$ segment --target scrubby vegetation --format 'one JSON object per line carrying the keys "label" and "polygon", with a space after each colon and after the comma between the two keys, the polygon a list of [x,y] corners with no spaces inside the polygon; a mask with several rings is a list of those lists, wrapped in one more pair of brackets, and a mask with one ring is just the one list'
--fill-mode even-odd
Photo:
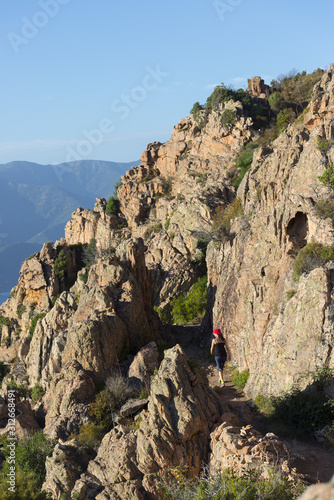
{"label": "scrubby vegetation", "polygon": [[331,164],[329,164],[324,173],[320,176],[318,178],[323,184],[329,187],[334,190],[334,176],[333,165]]}
{"label": "scrubby vegetation", "polygon": [[66,276],[67,266],[68,268],[69,259],[64,250],[65,249],[62,249],[57,256],[54,263],[54,272],[56,276],[60,281],[64,281]]}
{"label": "scrubby vegetation", "polygon": [[95,447],[100,443],[104,435],[112,428],[113,422],[113,416],[126,402],[130,398],[139,395],[130,384],[129,379],[119,374],[117,374],[108,378],[105,384],[105,388],[98,392],[94,401],[90,404],[88,412],[90,417],[90,421],[80,427],[78,435],[71,434],[70,438],[77,438],[82,445]]}
{"label": "scrubby vegetation", "polygon": [[225,207],[220,206],[216,208],[213,218],[213,226],[214,234],[216,238],[222,240],[225,238],[231,238],[231,220],[244,214],[242,204],[240,198],[236,198],[233,203],[230,204]]}
{"label": "scrubby vegetation", "polygon": [[117,193],[117,189],[120,187],[121,183],[122,182],[118,181],[115,186],[113,195],[109,198],[107,203],[105,212],[110,215],[118,215],[120,207],[120,203],[118,199]]}
{"label": "scrubby vegetation", "polygon": [[225,109],[221,116],[221,123],[223,126],[234,125],[236,121],[236,114],[233,110],[229,109]]}
{"label": "scrubby vegetation", "polygon": [[253,142],[249,142],[244,148],[238,159],[236,163],[236,169],[238,169],[238,175],[233,181],[233,185],[238,188],[244,176],[251,166],[253,160],[254,150],[258,145]]}
{"label": "scrubby vegetation", "polygon": [[304,390],[294,387],[288,392],[280,396],[267,398],[260,395],[255,399],[255,403],[259,411],[267,418],[274,429],[279,429],[282,433],[298,436],[314,437],[315,430],[323,429],[326,425],[334,428],[334,399],[329,396],[325,390],[326,385],[334,380],[334,375],[333,371],[326,368],[313,374],[314,382]]}
{"label": "scrubby vegetation", "polygon": [[3,466],[0,473],[0,500],[24,499],[31,500],[43,500],[50,497],[40,490],[45,479],[46,472],[45,465],[46,458],[52,454],[55,442],[47,437],[41,431],[32,434],[28,437],[21,440],[16,444],[15,455],[16,478],[15,495],[8,491],[8,477],[10,464],[8,458],[10,453],[9,442],[6,438],[2,438],[2,453],[5,459]]}
{"label": "scrubby vegetation", "polygon": [[29,330],[29,336],[32,337],[34,333],[35,329],[37,325],[38,320],[45,317],[46,315],[46,313],[40,313],[32,318]]}
{"label": "scrubby vegetation", "polygon": [[322,244],[314,242],[310,242],[299,251],[295,260],[293,264],[293,277],[296,282],[299,278],[303,273],[308,273],[317,268],[324,265],[328,262],[334,259],[334,247],[322,245]]}
{"label": "scrubby vegetation", "polygon": [[148,227],[145,231],[144,235],[144,239],[148,239],[154,233],[159,233],[162,229],[163,228],[161,223],[159,222],[157,223],[152,225]]}
{"label": "scrubby vegetation", "polygon": [[330,218],[334,227],[334,197],[330,197],[326,199],[321,199],[316,203],[315,207],[315,211],[318,217],[322,219],[325,219]]}
{"label": "scrubby vegetation", "polygon": [[247,369],[240,372],[237,370],[234,371],[232,377],[232,381],[234,385],[240,389],[243,389],[245,386],[248,380],[249,376],[249,370]]}
{"label": "scrubby vegetation", "polygon": [[298,482],[289,481],[272,470],[269,475],[269,479],[263,479],[261,476],[261,470],[253,471],[245,469],[244,475],[240,477],[236,475],[228,469],[221,474],[210,475],[207,470],[200,478],[192,479],[188,478],[187,469],[179,467],[171,470],[169,476],[164,478],[162,485],[162,489],[168,498],[174,500],[202,500],[206,499],[225,500],[241,499],[246,500],[292,500],[297,498],[306,487]]}
{"label": "scrubby vegetation", "polygon": [[108,201],[106,207],[106,213],[110,215],[117,215],[119,211],[120,205],[119,201],[115,196],[111,196]]}
{"label": "scrubby vegetation", "polygon": [[172,315],[175,323],[180,324],[184,324],[193,320],[204,316],[206,310],[207,298],[207,276],[202,276],[190,289],[188,293],[184,293],[171,301],[172,309]]}
{"label": "scrubby vegetation", "polygon": [[33,403],[35,403],[41,400],[43,397],[45,393],[44,389],[39,385],[37,383],[31,390],[31,398]]}

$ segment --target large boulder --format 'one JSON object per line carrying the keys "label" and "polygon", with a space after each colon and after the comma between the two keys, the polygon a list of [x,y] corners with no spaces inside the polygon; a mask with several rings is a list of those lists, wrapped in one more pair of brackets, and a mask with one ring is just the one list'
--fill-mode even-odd
{"label": "large boulder", "polygon": [[[98,499],[119,498],[123,500],[150,498],[160,498],[158,490],[159,479],[172,468],[179,466],[188,468],[190,474],[195,475],[199,474],[203,461],[207,460],[209,449],[210,432],[214,424],[227,408],[216,393],[200,382],[194,385],[187,359],[180,346],[178,345],[166,352],[157,374],[152,382],[150,397],[147,410],[142,410],[137,431],[120,425],[115,428],[104,437],[95,459],[89,463],[88,470],[92,488],[93,484],[105,486]],[[73,491],[79,492],[80,488],[87,489],[87,475],[84,479],[77,482]]]}

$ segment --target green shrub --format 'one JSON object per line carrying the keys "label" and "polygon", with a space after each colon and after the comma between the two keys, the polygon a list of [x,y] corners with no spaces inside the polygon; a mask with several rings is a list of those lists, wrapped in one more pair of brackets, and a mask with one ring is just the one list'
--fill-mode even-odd
{"label": "green shrub", "polygon": [[334,176],[333,165],[331,164],[329,164],[325,171],[322,175],[318,177],[319,181],[321,182],[332,189],[334,189]]}
{"label": "green shrub", "polygon": [[168,177],[170,178],[162,178],[161,181],[161,185],[164,192],[164,195],[169,199],[171,198],[173,183],[173,182],[172,178]]}
{"label": "green shrub", "polygon": [[327,153],[330,147],[330,142],[327,140],[323,138],[318,137],[317,142],[317,149],[322,153]]}
{"label": "green shrub", "polygon": [[164,226],[166,231],[168,231],[170,225],[170,221],[171,221],[170,217],[168,217],[165,222]]}
{"label": "green shrub", "polygon": [[114,412],[118,411],[126,402],[129,399],[135,395],[135,390],[131,387],[129,379],[125,377],[120,374],[109,377],[106,382],[106,389],[108,393],[111,411]]}
{"label": "green shrub", "polygon": [[236,166],[239,172],[239,174],[233,182],[234,187],[238,187],[246,173],[252,165],[254,150],[258,145],[253,142],[249,142],[244,148],[237,161]]}
{"label": "green shrub", "polygon": [[317,202],[315,206],[315,210],[316,214],[319,218],[324,219],[330,218],[333,225],[334,225],[334,197],[332,197],[325,199],[321,199]]}
{"label": "green shrub", "polygon": [[[54,441],[48,438],[41,432],[36,432],[21,440],[17,443],[15,451],[16,482],[15,489],[15,494],[8,493],[8,477],[10,464],[9,460],[5,460],[3,467],[0,473],[0,500],[18,499],[35,500],[43,500],[50,497],[45,494],[47,493],[40,491],[46,475],[45,462],[47,457],[51,456],[55,443]],[[4,442],[3,452],[7,458],[11,450],[6,446],[10,443]]]}
{"label": "green shrub", "polygon": [[290,300],[296,293],[297,292],[293,289],[290,289],[286,291],[286,296],[287,300]]}
{"label": "green shrub", "polygon": [[10,319],[11,318],[7,317],[0,315],[0,326],[9,326],[10,324]]}
{"label": "green shrub", "polygon": [[286,103],[284,99],[284,98],[280,92],[275,92],[269,96],[268,101],[270,107],[273,112],[278,113],[286,107]]}
{"label": "green shrub", "polygon": [[144,239],[148,239],[153,233],[159,233],[162,229],[162,225],[159,221],[159,223],[157,223],[148,227],[145,231],[143,237],[144,235]]}
{"label": "green shrub", "polygon": [[254,402],[257,409],[262,415],[268,418],[272,416],[274,413],[275,409],[272,397],[268,397],[261,395],[257,395],[254,401]]}
{"label": "green shrub", "polygon": [[173,320],[172,319],[171,313],[157,306],[154,306],[154,310],[159,316],[160,321],[161,321],[164,323],[169,323]]}
{"label": "green shrub", "polygon": [[93,422],[88,422],[80,426],[78,435],[72,433],[69,437],[69,439],[74,439],[74,438],[78,440],[81,446],[96,447],[100,444],[102,440],[106,433],[105,427],[101,424],[97,424]]}
{"label": "green shrub", "polygon": [[108,214],[117,216],[118,213],[120,208],[120,203],[116,196],[114,195],[110,197],[107,203],[105,212]]}
{"label": "green shrub", "polygon": [[0,387],[4,378],[7,374],[8,373],[8,369],[6,365],[5,365],[3,361],[0,361]]}
{"label": "green shrub", "polygon": [[21,319],[23,314],[26,312],[26,306],[23,304],[21,304],[17,312],[18,317]]}
{"label": "green shrub", "polygon": [[52,302],[52,308],[54,306],[56,301],[60,296],[60,294],[57,294],[57,295],[53,297]]}
{"label": "green shrub", "polygon": [[295,260],[293,264],[293,277],[296,282],[299,278],[303,273],[309,273],[314,269],[321,266],[325,265],[328,261],[334,260],[334,247],[327,246],[314,242],[310,242],[299,251]]}
{"label": "green shrub", "polygon": [[207,300],[207,276],[202,276],[190,289],[188,293],[184,293],[171,301],[173,318],[175,323],[179,324],[183,324],[204,316],[206,310]]}
{"label": "green shrub", "polygon": [[7,348],[10,347],[11,343],[11,337],[8,336],[6,337],[2,340],[2,342]]}
{"label": "green shrub", "polygon": [[326,392],[326,386],[334,381],[333,370],[325,368],[307,376],[313,375],[313,383],[304,390],[302,390],[295,386],[288,392],[279,396],[264,397],[259,395],[255,399],[255,403],[261,413],[268,418],[270,423],[273,428],[279,428],[281,433],[297,436],[313,437],[316,430],[321,429],[328,425],[334,427],[334,399],[329,396]]}
{"label": "green shrub", "polygon": [[249,377],[249,370],[247,369],[241,372],[240,372],[237,370],[235,370],[232,376],[232,381],[234,385],[240,389],[243,389],[245,386]]}
{"label": "green shrub", "polygon": [[89,409],[89,414],[95,424],[104,426],[102,427],[108,430],[111,423],[111,411],[110,400],[108,390],[104,389],[95,396],[95,401],[90,404]]}
{"label": "green shrub", "polygon": [[54,272],[56,276],[62,282],[65,278],[67,269],[69,261],[69,259],[64,250],[62,249],[58,255],[57,256],[54,263]]}
{"label": "green shrub", "polygon": [[4,468],[0,473],[0,500],[52,500],[51,494],[45,491],[41,491],[41,487],[34,472],[30,472],[26,473],[19,465],[15,472],[15,493],[8,490],[9,485],[7,475],[6,477]]}
{"label": "green shrub", "polygon": [[234,125],[236,121],[236,114],[233,110],[229,109],[225,109],[227,110],[224,110],[221,116],[221,122],[222,126]]}
{"label": "green shrub", "polygon": [[18,384],[13,380],[9,380],[6,382],[7,390],[11,390],[15,391],[16,395],[20,398],[25,398],[30,396],[30,390],[23,384]]}
{"label": "green shrub", "polygon": [[34,403],[35,403],[41,400],[43,397],[45,393],[44,389],[39,385],[35,385],[31,390],[31,398],[33,402]]}
{"label": "green shrub", "polygon": [[215,236],[219,239],[222,239],[224,235],[229,236],[230,234],[231,224],[231,220],[239,216],[240,216],[244,213],[240,198],[236,198],[233,203],[230,204],[225,207],[217,207],[214,214],[213,219],[213,227]]}
{"label": "green shrub", "polygon": [[283,132],[287,127],[289,124],[293,122],[295,118],[295,114],[293,110],[290,108],[286,108],[288,109],[284,109],[278,113],[276,123],[279,133]]}
{"label": "green shrub", "polygon": [[222,474],[212,475],[206,472],[196,479],[188,478],[187,468],[176,467],[170,471],[168,478],[165,476],[163,480],[162,487],[165,496],[172,500],[204,500],[208,499],[221,500],[255,500],[259,499],[264,500],[294,500],[301,494],[305,487],[302,483],[297,480],[293,483],[280,475],[273,470],[269,471],[269,478],[264,480],[261,476],[261,469],[254,471],[245,469],[244,476],[236,476],[231,470],[227,469]]}
{"label": "green shrub", "polygon": [[41,313],[37,315],[31,320],[30,328],[29,329],[29,333],[30,337],[32,337],[34,333],[35,329],[37,325],[38,320],[45,317],[46,315],[46,313]]}

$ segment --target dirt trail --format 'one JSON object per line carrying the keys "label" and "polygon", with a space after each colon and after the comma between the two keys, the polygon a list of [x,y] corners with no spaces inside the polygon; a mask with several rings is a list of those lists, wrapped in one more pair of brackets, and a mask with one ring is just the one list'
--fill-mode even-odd
{"label": "dirt trail", "polygon": [[[225,386],[221,388],[218,383],[218,374],[216,366],[209,358],[207,348],[203,346],[202,339],[202,333],[199,325],[188,325],[184,326],[173,326],[172,330],[176,343],[179,343],[184,350],[189,359],[196,359],[205,370],[208,378],[209,386],[215,389],[230,408],[234,411],[247,423],[251,424],[262,433],[271,432],[264,422],[256,418],[250,407],[247,403],[248,400],[243,393],[232,383],[231,376],[231,372],[227,369],[224,370],[224,376]],[[294,465],[299,473],[304,474],[311,478],[314,482],[321,481],[329,481],[334,474],[334,452],[326,449],[314,440],[305,441],[300,439],[286,438],[278,436],[293,456],[298,457],[295,461]]]}

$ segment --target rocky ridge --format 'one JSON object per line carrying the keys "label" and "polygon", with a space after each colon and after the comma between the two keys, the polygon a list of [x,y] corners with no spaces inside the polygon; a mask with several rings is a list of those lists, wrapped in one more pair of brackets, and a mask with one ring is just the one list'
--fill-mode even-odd
{"label": "rocky ridge", "polygon": [[[261,135],[239,101],[226,102],[208,114],[204,110],[180,121],[174,128],[170,142],[149,144],[142,156],[140,166],[129,170],[122,178],[117,192],[121,211],[115,215],[106,214],[106,200],[98,199],[94,210],[77,209],[65,229],[65,238],[54,244],[45,244],[41,251],[23,263],[19,281],[7,302],[0,307],[2,322],[0,355],[10,373],[5,378],[27,386],[41,385],[46,394],[34,416],[48,435],[61,439],[49,463],[45,488],[56,497],[61,493],[78,493],[79,498],[159,498],[157,486],[163,471],[180,466],[197,476],[203,460],[220,470],[230,467],[238,469],[245,464],[276,463],[278,455],[282,460],[281,473],[289,475],[292,468],[277,437],[261,436],[245,425],[191,370],[179,346],[165,352],[165,358],[151,384],[144,362],[130,376],[138,376],[150,386],[148,408],[141,411],[137,429],[120,424],[105,435],[94,459],[76,450],[83,466],[76,471],[69,456],[78,445],[67,438],[89,420],[88,406],[95,399],[97,386],[118,370],[124,359],[152,340],[161,343],[168,330],[160,321],[153,307],[170,313],[172,299],[184,292],[202,275],[205,263],[208,275],[208,309],[202,324],[201,345],[206,346],[213,325],[222,328],[228,340],[234,364],[251,372],[245,391],[250,396],[278,394],[296,385],[302,389],[312,382],[312,372],[323,367],[333,368],[333,263],[319,266],[295,282],[292,275],[292,264],[299,250],[311,241],[333,246],[333,228],[329,219],[319,219],[315,210],[316,201],[329,197],[331,191],[317,179],[333,161],[334,117],[334,70],[332,66],[314,88],[310,105],[297,122],[291,125],[269,146],[256,149],[252,165],[238,188],[233,185],[236,161],[246,144],[257,141]],[[238,197],[243,213],[232,219],[230,233],[220,238],[212,229],[216,211],[229,205]],[[269,90],[256,78],[249,85],[255,100],[266,101]],[[233,112],[236,122],[222,125],[222,114],[228,110]],[[318,138],[328,141],[328,149],[325,153],[318,148]],[[58,271],[61,253],[66,260],[62,276]],[[94,250],[94,255],[87,255],[89,244]]]}

